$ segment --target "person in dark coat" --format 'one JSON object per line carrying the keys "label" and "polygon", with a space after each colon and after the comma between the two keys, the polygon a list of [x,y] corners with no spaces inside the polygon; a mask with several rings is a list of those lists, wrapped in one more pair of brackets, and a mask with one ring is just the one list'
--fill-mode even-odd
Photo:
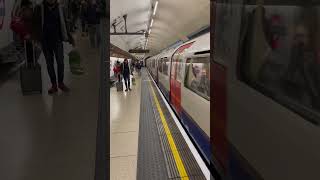
{"label": "person in dark coat", "polygon": [[124,91],[126,91],[130,90],[131,92],[130,83],[130,75],[132,74],[130,65],[127,59],[124,59],[124,61],[121,66],[121,72],[125,82],[126,90]]}
{"label": "person in dark coat", "polygon": [[71,3],[71,9],[72,17],[71,26],[71,30],[72,32],[76,30],[77,28],[77,21],[79,17],[80,9],[80,5],[78,0],[72,0]]}
{"label": "person in dark coat", "polygon": [[[44,0],[41,4],[36,7],[34,13],[34,33],[38,36],[36,38],[41,45],[46,61],[48,73],[51,81],[52,86],[48,91],[49,95],[57,92],[58,88],[67,93],[70,89],[64,84],[64,53],[63,42],[70,42],[74,47],[74,41],[71,35],[68,31],[68,28],[65,19],[63,8],[57,0]],[[58,78],[57,80],[54,65],[54,57],[56,60],[58,72]]]}
{"label": "person in dark coat", "polygon": [[87,27],[87,23],[88,9],[88,4],[86,0],[82,0],[81,2],[80,15],[82,30],[82,36],[87,35],[88,31],[86,25]]}
{"label": "person in dark coat", "polygon": [[96,2],[96,0],[89,0],[89,3],[87,9],[87,20],[88,26],[89,38],[91,43],[91,47],[95,48],[95,47],[99,46],[100,42],[100,36],[99,29],[98,25],[100,24],[100,13],[101,13],[98,5]]}

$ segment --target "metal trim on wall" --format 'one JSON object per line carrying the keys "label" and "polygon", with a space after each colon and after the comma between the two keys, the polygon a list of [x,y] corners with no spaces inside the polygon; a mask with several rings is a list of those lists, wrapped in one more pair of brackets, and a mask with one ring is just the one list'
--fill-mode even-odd
{"label": "metal trim on wall", "polygon": [[100,60],[100,67],[98,68],[100,75],[99,101],[99,118],[97,124],[96,149],[95,175],[94,180],[105,180],[110,179],[110,157],[109,159],[110,153],[110,131],[110,90],[109,85],[110,85],[109,81],[110,71],[108,70],[110,67],[110,53],[109,49],[110,39],[109,32],[110,26],[109,22],[110,22],[110,0],[105,0],[105,9],[106,15],[101,19],[100,28],[100,32],[101,42],[100,51],[101,55]]}

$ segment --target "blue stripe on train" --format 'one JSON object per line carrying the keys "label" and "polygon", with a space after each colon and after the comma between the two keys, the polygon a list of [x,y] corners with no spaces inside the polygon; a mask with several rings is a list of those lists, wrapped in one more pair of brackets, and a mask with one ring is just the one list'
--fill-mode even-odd
{"label": "blue stripe on train", "polygon": [[[207,163],[212,164],[209,160],[212,156],[210,147],[210,140],[208,136],[204,133],[191,117],[183,110],[179,118],[181,122],[189,134],[196,144],[196,145],[200,151],[200,152],[207,162]],[[247,171],[250,171],[244,164],[243,160],[241,160],[240,156],[234,147],[230,146],[229,157],[227,179],[230,180],[254,180],[259,178],[253,178],[256,177]],[[169,92],[159,81],[158,85],[167,100],[168,102],[169,100]]]}
{"label": "blue stripe on train", "polygon": [[262,179],[256,173],[254,169],[248,163],[245,159],[243,159],[237,150],[233,146],[229,146],[229,159],[228,168],[227,179],[230,180],[255,180]]}
{"label": "blue stripe on train", "polygon": [[210,162],[211,158],[211,150],[210,139],[189,115],[183,110],[180,116],[180,119],[185,128],[186,129],[200,151],[200,152],[207,162],[208,164],[212,164]]}
{"label": "blue stripe on train", "polygon": [[[196,144],[197,148],[201,151],[200,152],[207,162],[209,164],[210,164],[211,154],[210,144],[210,140],[209,138],[200,128],[190,116],[183,110],[179,118],[181,122],[189,134]],[[164,87],[162,83],[159,82],[158,85],[167,100],[168,102],[169,100],[169,91]]]}

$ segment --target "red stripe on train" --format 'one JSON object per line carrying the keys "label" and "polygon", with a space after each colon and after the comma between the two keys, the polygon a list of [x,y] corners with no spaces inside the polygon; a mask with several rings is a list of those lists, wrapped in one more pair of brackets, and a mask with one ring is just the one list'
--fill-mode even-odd
{"label": "red stripe on train", "polygon": [[224,173],[226,172],[228,159],[228,152],[227,129],[227,102],[226,69],[225,67],[215,62],[212,62],[212,71],[213,75],[212,84],[212,97],[213,101],[211,107],[212,116],[211,117],[211,136],[213,144],[213,152],[215,157],[219,162],[223,169]]}

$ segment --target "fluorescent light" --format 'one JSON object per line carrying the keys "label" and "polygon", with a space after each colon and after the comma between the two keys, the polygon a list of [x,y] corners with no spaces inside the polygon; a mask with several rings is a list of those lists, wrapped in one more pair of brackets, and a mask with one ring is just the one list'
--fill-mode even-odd
{"label": "fluorescent light", "polygon": [[157,8],[158,4],[158,1],[156,1],[153,13],[154,16],[156,13]]}
{"label": "fluorescent light", "polygon": [[151,33],[151,29],[149,29],[149,35]]}
{"label": "fluorescent light", "polygon": [[152,27],[153,23],[154,20],[152,18],[151,22],[150,27]]}

